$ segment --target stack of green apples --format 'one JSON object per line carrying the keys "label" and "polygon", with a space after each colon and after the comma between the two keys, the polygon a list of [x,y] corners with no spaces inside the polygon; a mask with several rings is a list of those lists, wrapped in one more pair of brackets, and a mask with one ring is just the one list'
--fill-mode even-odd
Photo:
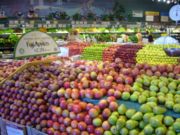
{"label": "stack of green apples", "polygon": [[163,49],[166,48],[180,48],[180,46],[178,45],[147,45],[137,53],[136,61],[139,63],[146,63],[154,65],[161,64],[177,64],[178,62],[178,57],[171,57],[166,54]]}
{"label": "stack of green apples", "polygon": [[[178,134],[180,127],[180,120],[179,118],[175,119],[173,117],[169,116],[165,116],[164,114],[166,110],[165,108],[158,106],[152,102],[150,104],[150,102],[141,106],[139,112],[134,109],[129,109],[123,104],[121,104],[118,108],[118,110],[113,112],[108,119],[108,123],[112,126],[109,129],[105,130],[104,135],[151,135],[174,135]],[[103,125],[104,127],[104,122]]]}
{"label": "stack of green apples", "polygon": [[[129,99],[132,101],[138,102],[141,104],[148,102],[154,102],[163,105],[168,109],[172,109],[174,112],[179,113],[180,113],[180,80],[176,80],[171,78],[164,77],[150,76],[144,75],[136,79],[136,81],[133,85],[132,90],[133,91],[132,95],[129,95]],[[127,98],[125,94],[125,98]],[[122,97],[123,99],[123,94]]]}
{"label": "stack of green apples", "polygon": [[109,47],[109,45],[103,44],[96,44],[92,46],[90,46],[85,48],[82,54],[82,59],[87,60],[95,60],[102,61],[102,57],[104,49],[108,47]]}

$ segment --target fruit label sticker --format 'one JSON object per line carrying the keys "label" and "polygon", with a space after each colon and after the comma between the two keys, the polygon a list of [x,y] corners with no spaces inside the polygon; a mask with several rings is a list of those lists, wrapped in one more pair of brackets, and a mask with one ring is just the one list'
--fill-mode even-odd
{"label": "fruit label sticker", "polygon": [[20,58],[33,56],[44,55],[59,53],[59,50],[57,44],[50,36],[45,33],[37,31],[33,31],[26,34],[20,39],[16,47],[15,48],[15,58]]}
{"label": "fruit label sticker", "polygon": [[17,127],[12,127],[7,125],[6,127],[7,133],[9,135],[24,135],[24,131],[21,129],[15,128]]}

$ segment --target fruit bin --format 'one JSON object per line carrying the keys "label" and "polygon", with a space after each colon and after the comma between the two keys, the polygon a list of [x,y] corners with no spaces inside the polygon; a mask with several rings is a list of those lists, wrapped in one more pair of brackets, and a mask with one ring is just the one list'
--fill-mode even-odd
{"label": "fruit bin", "polygon": [[[3,64],[4,62],[3,61],[0,61],[0,84],[3,83],[7,76],[7,77],[12,74],[13,72],[12,72],[13,64],[15,64],[16,62],[13,63],[13,62],[8,62],[8,63],[5,63],[5,65]],[[2,73],[6,72],[3,69],[3,68],[10,69],[12,71],[8,73],[5,78],[5,76],[2,76]],[[17,66],[14,72],[19,69],[22,66],[26,63],[22,62],[19,65],[18,64],[16,65]],[[5,65],[7,65],[5,66]],[[6,66],[8,66],[6,67]],[[5,67],[4,67],[5,66]],[[9,66],[10,66],[10,67]]]}
{"label": "fruit bin", "polygon": [[14,72],[5,79],[4,80],[0,82],[0,86],[1,85],[7,80],[11,78],[13,78],[11,77],[18,73],[30,66],[32,65],[43,64],[48,64],[52,62],[51,60],[45,60],[43,61],[36,61],[28,63],[25,64],[20,67]]}

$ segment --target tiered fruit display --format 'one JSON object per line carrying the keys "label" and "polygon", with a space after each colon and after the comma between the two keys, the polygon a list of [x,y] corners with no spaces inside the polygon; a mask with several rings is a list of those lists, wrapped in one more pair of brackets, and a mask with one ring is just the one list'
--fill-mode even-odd
{"label": "tiered fruit display", "polygon": [[178,64],[178,59],[180,58],[176,57],[172,57],[166,56],[168,55],[164,52],[163,48],[180,48],[180,46],[178,45],[147,45],[137,53],[136,61],[139,63],[146,63],[154,65],[161,64]]}
{"label": "tiered fruit display", "polygon": [[[79,61],[57,64],[52,63],[32,65],[21,71],[16,73],[12,78],[5,81],[0,88],[0,116],[5,119],[15,122],[19,124],[31,126],[50,135],[66,135],[70,134],[77,135],[85,134],[106,135],[114,135],[118,134],[122,135],[131,134],[129,135],[154,134],[160,135],[167,134],[178,134],[180,129],[179,124],[179,120],[166,115],[166,109],[172,107],[175,112],[179,113],[179,80],[175,76],[163,77],[158,77],[143,75],[147,69],[151,69],[153,67],[146,64],[139,64],[135,65],[127,63],[123,63],[121,59],[116,59],[115,62]],[[138,102],[142,104],[140,108],[136,110],[130,108],[126,108],[131,106],[119,105],[116,100],[121,98],[124,100],[129,100]],[[159,76],[165,72],[169,73],[172,72],[179,74],[178,66],[162,66],[166,68],[160,68],[155,69],[160,73]],[[84,98],[93,99],[100,99],[106,96],[107,99],[100,100],[98,104],[86,103]],[[163,104],[169,101],[172,102],[165,104],[166,108],[156,105],[159,103]],[[160,89],[164,86],[168,87],[168,92]],[[143,103],[143,96],[147,96],[146,100]],[[158,86],[158,91],[156,92],[155,86]],[[161,98],[166,96],[168,100]],[[134,86],[138,83],[138,87]],[[122,100],[120,102],[121,105]]]}
{"label": "tiered fruit display", "polygon": [[173,109],[174,111],[175,112],[180,113],[180,99],[179,101],[180,95],[180,80],[175,80],[171,78],[164,77],[150,76],[143,75],[143,76],[136,79],[136,81],[132,87],[133,93],[130,98],[133,101],[137,101],[141,104],[147,102],[151,102],[151,101],[156,103],[165,105],[168,109]]}
{"label": "tiered fruit display", "polygon": [[84,49],[85,47],[89,46],[89,44],[85,42],[70,42],[64,47],[67,47],[69,50],[69,56],[80,55]]}
{"label": "tiered fruit display", "polygon": [[11,62],[5,62],[1,61],[0,64],[0,82],[5,79],[11,74],[15,71],[17,70],[17,68],[21,66],[24,62],[23,61]]}
{"label": "tiered fruit display", "polygon": [[82,58],[85,60],[95,60],[102,61],[103,58],[102,57],[104,49],[108,47],[110,45],[100,44],[96,44],[89,47],[86,47],[84,50],[82,54]]}

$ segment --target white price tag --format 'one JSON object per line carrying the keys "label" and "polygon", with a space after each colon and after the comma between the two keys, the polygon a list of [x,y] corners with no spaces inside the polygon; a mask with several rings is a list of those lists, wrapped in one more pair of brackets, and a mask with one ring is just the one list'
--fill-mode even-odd
{"label": "white price tag", "polygon": [[50,24],[49,23],[48,28],[52,28],[52,25]]}
{"label": "white price tag", "polygon": [[20,23],[23,24],[26,22],[22,20],[21,19]]}
{"label": "white price tag", "polygon": [[14,24],[14,22],[15,21],[11,20],[10,19],[9,24]]}
{"label": "white price tag", "polygon": [[38,24],[38,28],[42,27],[42,24]]}
{"label": "white price tag", "polygon": [[69,48],[63,47],[58,48],[60,49],[60,54],[59,52],[58,56],[63,57],[68,57],[69,55]]}
{"label": "white price tag", "polygon": [[53,22],[54,24],[58,24],[58,21],[54,20]]}
{"label": "white price tag", "polygon": [[34,24],[34,20],[32,20],[31,19],[30,24]]}
{"label": "white price tag", "polygon": [[169,17],[167,16],[161,16],[161,22],[168,22],[169,21]]}
{"label": "white price tag", "polygon": [[11,25],[10,23],[9,28],[16,28],[16,25],[12,24]]}
{"label": "white price tag", "polygon": [[146,16],[146,21],[148,21],[153,22],[154,20],[154,16]]}
{"label": "white price tag", "polygon": [[52,24],[52,27],[55,28],[56,28],[57,24]]}
{"label": "white price tag", "polygon": [[46,21],[46,24],[50,24],[50,21]]}
{"label": "white price tag", "polygon": [[16,20],[15,19],[14,24],[18,24],[20,23]]}
{"label": "white price tag", "polygon": [[47,24],[43,24],[43,27],[46,28],[47,28]]}

